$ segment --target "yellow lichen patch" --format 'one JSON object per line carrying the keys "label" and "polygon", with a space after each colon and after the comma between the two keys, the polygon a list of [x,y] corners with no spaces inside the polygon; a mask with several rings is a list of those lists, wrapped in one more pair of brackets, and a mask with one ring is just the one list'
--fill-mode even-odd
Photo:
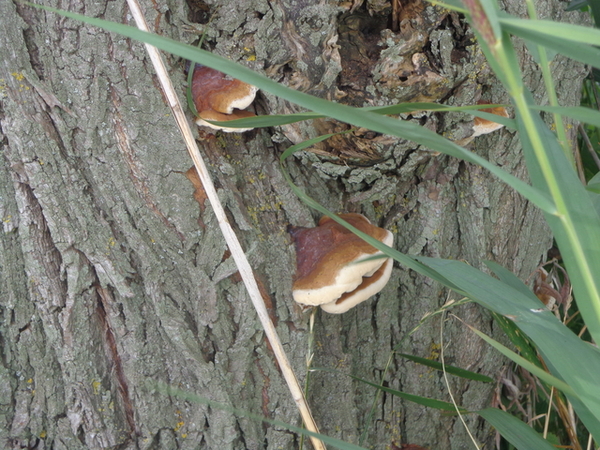
{"label": "yellow lichen patch", "polygon": [[436,360],[439,358],[440,354],[441,346],[440,344],[432,343],[430,346],[430,356],[427,358],[431,360]]}
{"label": "yellow lichen patch", "polygon": [[243,50],[247,61],[255,61],[256,59],[256,55],[251,47],[244,46]]}
{"label": "yellow lichen patch", "polygon": [[94,380],[93,382],[92,380],[92,385],[94,392],[95,395],[98,395],[100,392],[101,382],[96,380]]}
{"label": "yellow lichen patch", "polygon": [[[10,74],[18,81],[21,81],[25,79],[25,77],[23,74],[23,73],[18,72],[14,72]],[[27,86],[24,84],[20,84],[19,87],[19,91],[25,90],[29,90],[29,86]]]}

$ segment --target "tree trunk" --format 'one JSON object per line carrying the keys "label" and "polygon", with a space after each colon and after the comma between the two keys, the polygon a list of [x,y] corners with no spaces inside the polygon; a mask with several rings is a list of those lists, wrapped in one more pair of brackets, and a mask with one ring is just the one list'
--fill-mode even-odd
{"label": "tree trunk", "polygon": [[[241,410],[298,425],[300,420],[209,206],[189,180],[191,164],[142,44],[12,1],[0,2],[2,85],[1,91],[2,201],[0,339],[0,440],[6,448],[101,449],[297,449],[300,438],[284,429],[161,392],[156,383],[165,383]],[[387,2],[190,0],[184,2],[142,2],[153,31],[191,44],[206,29],[205,48],[242,63],[296,89],[355,106],[392,104],[403,101],[434,101],[452,105],[509,100],[490,72],[463,18],[418,0],[409,1],[397,12]],[[465,260],[479,268],[484,259],[496,261],[526,279],[552,243],[540,212],[482,169],[404,141],[357,129],[289,160],[294,180],[323,205],[337,212],[361,212],[395,233],[395,247],[404,253]],[[376,392],[347,374],[378,382],[385,373],[386,385],[406,392],[450,401],[442,376],[391,354],[394,350],[434,359],[439,356],[441,323],[437,315],[408,336],[426,313],[436,310],[447,300],[448,292],[430,280],[396,264],[390,283],[381,294],[340,316],[317,312],[313,366],[337,370],[311,374],[308,398],[322,433],[356,443],[366,431],[365,446],[379,450],[410,443],[432,448],[466,448],[470,445],[459,419]],[[320,120],[238,134],[213,134],[200,129],[200,145],[229,216],[246,249],[291,362],[302,382],[305,377],[310,316],[290,299],[295,257],[286,226],[313,226],[318,216],[294,197],[279,171],[278,156],[294,142],[349,127],[334,121]],[[446,363],[497,376],[504,361],[459,323],[450,320],[443,328]],[[527,178],[517,139],[513,133],[505,130],[474,140],[472,148],[518,176]],[[46,4],[118,22],[131,21],[125,2],[42,1]],[[421,114],[404,116],[451,138],[461,139],[470,125],[468,115]],[[451,387],[458,402],[471,410],[488,406],[494,386],[454,379]],[[555,64],[561,104],[577,105],[583,69],[575,64]],[[488,333],[495,332],[489,313],[474,305],[454,309],[455,315]],[[299,109],[262,91],[254,105],[260,114],[279,114]],[[539,101],[543,101],[543,82],[530,57],[522,56],[525,78]],[[563,14],[561,1],[539,1],[539,10],[547,17],[582,21],[580,14]],[[165,54],[175,85],[184,90],[184,62]],[[490,440],[489,430],[473,415],[465,420],[481,441]],[[520,1],[505,1],[510,13],[525,14]]]}

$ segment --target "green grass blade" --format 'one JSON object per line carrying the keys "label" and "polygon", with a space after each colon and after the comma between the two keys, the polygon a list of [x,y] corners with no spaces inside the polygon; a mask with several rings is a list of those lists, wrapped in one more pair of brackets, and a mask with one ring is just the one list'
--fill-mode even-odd
{"label": "green grass blade", "polygon": [[[531,44],[528,48],[534,59],[538,64],[542,74],[548,97],[548,101],[551,106],[559,106],[554,80],[550,68],[550,63],[557,53],[539,45],[533,45],[526,40],[526,44]],[[571,150],[571,146],[567,137],[564,122],[562,117],[559,113],[554,113],[554,127],[558,138],[564,151],[573,166],[575,164]],[[538,20],[536,8],[533,0],[527,0],[527,7],[530,20]]]}
{"label": "green grass blade", "polygon": [[444,371],[452,375],[471,380],[489,383],[495,382],[495,380],[485,375],[457,367],[448,365],[443,365],[439,362],[429,359],[402,353],[397,353],[397,355],[414,362],[434,369],[440,371]]}
{"label": "green grass blade", "polygon": [[[588,181],[587,188],[590,192],[597,193],[595,194],[600,193],[600,172],[598,172]],[[597,199],[593,197],[592,201],[597,201]]]}
{"label": "green grass blade", "polygon": [[212,124],[234,128],[260,128],[286,125],[303,121],[326,117],[326,116],[312,112],[301,112],[303,113],[298,113],[283,115],[262,115],[246,118],[233,120],[224,122],[216,121],[208,121]]}
{"label": "green grass blade", "polygon": [[374,131],[410,140],[430,149],[480,165],[508,184],[541,209],[550,213],[555,213],[555,207],[552,201],[543,193],[476,154],[461,147],[430,130],[410,122],[379,115],[374,113],[327,101],[286,87],[273,81],[268,78],[245,67],[203,50],[163,37],[142,31],[136,28],[39,5],[31,5],[100,27],[149,44],[194,62],[200,63],[225,73],[308,109],[356,126],[367,128]]}
{"label": "green grass blade", "polygon": [[504,16],[500,18],[501,25],[510,28],[510,30],[520,30],[537,33],[541,36],[558,37],[563,40],[573,43],[582,44],[592,46],[600,46],[600,29],[572,24],[546,20],[530,20]]}
{"label": "green grass blade", "polygon": [[555,387],[566,394],[576,397],[577,396],[573,389],[563,381],[555,377],[516,353],[501,344],[484,333],[467,324],[468,327],[476,334],[501,353],[542,380],[547,384]]}
{"label": "green grass blade", "polygon": [[487,408],[476,412],[481,416],[500,432],[500,434],[516,448],[520,450],[556,450],[556,448],[547,441],[534,430],[519,419],[506,412],[499,409],[491,408]]}
{"label": "green grass blade", "polygon": [[484,263],[489,269],[493,271],[496,276],[502,281],[508,285],[516,289],[524,295],[526,295],[533,299],[534,301],[538,301],[537,296],[531,291],[529,287],[522,282],[518,277],[508,270],[502,266],[495,262],[491,261],[484,261]]}
{"label": "green grass blade", "polygon": [[590,7],[591,11],[591,13],[594,19],[594,23],[596,28],[600,28],[600,1],[596,0],[588,0],[588,3]]}
{"label": "green grass blade", "polygon": [[[486,17],[490,24],[494,35],[497,40],[501,36],[501,29],[498,18],[499,8],[497,0],[478,0],[482,7],[485,12]],[[462,1],[465,3],[465,0]]]}
{"label": "green grass blade", "polygon": [[[541,46],[551,49],[556,52],[567,56],[572,59],[588,64],[594,67],[599,67],[600,63],[600,50],[592,45],[590,41],[584,43],[573,41],[569,41],[566,36],[560,35],[544,30],[543,32],[535,28],[524,26],[523,22],[534,23],[534,21],[526,21],[521,19],[500,19],[503,30],[513,34]],[[599,31],[591,28],[577,27],[583,30],[588,30]],[[558,24],[555,22],[551,22],[553,26],[569,24]],[[545,22],[543,21],[535,21],[536,22]]]}
{"label": "green grass blade", "polygon": [[186,100],[188,108],[194,116],[197,116],[197,111],[193,100],[193,96],[191,90],[194,69],[193,68],[193,64],[190,64],[190,68],[188,70],[187,81],[186,96]]}
{"label": "green grass blade", "polygon": [[513,345],[526,360],[542,369],[542,365],[538,357],[537,351],[533,346],[531,342],[527,337],[516,325],[513,321],[499,314],[492,312],[495,321],[503,330]]}
{"label": "green grass blade", "polygon": [[588,183],[587,188],[589,191],[597,194],[600,193],[600,183],[596,182],[592,183]]}
{"label": "green grass blade", "polygon": [[[416,404],[444,411],[455,413],[457,412],[457,408],[452,403],[415,395],[385,387],[351,375],[353,379],[369,385],[382,391]],[[466,409],[458,407],[458,412],[467,413]]]}
{"label": "green grass blade", "polygon": [[[513,321],[499,314],[493,312],[494,320],[503,330],[514,346],[526,360],[542,368],[536,351],[531,342],[517,326]],[[539,300],[535,294],[517,277],[511,272],[497,263],[490,261],[485,261],[486,266],[497,276],[499,280],[514,289],[518,291],[523,295],[528,297],[537,304]]]}
{"label": "green grass blade", "polygon": [[571,118],[581,122],[589,124],[600,128],[600,111],[584,107],[556,107],[550,106],[532,105],[531,108],[537,110],[553,113],[557,113]]}
{"label": "green grass blade", "polygon": [[[551,194],[559,211],[558,215],[544,214],[553,232],[570,277],[578,307],[592,336],[596,342],[600,342],[600,266],[600,219],[590,196],[571,167],[554,135],[546,126],[537,114],[531,114],[532,125],[527,126],[521,119],[521,113],[517,115],[523,149],[531,180],[534,186]],[[535,151],[531,136],[538,137],[543,143],[543,152]]]}
{"label": "green grass blade", "polygon": [[[393,389],[379,385],[379,384],[368,381],[356,376],[348,375],[350,377],[355,380],[373,387],[377,389],[403,399],[420,405],[433,408],[444,411],[456,413],[457,410],[452,403],[415,395]],[[459,407],[458,412],[465,413],[469,412],[466,409]]]}
{"label": "green grass blade", "polygon": [[[468,112],[473,115],[480,118],[500,123],[509,129],[516,130],[516,123],[514,119],[507,118],[489,113],[478,111],[478,109],[483,109],[496,107],[505,105],[478,105],[458,107],[453,107],[431,103],[405,103],[401,104],[393,105],[382,107],[368,107],[359,109],[372,112],[376,114],[387,115],[407,114],[422,111],[451,112]],[[310,120],[327,117],[325,115],[312,112],[302,112],[293,114],[281,115],[264,115],[241,119],[232,120],[227,122],[209,121],[212,124],[234,128],[257,128],[279,126],[285,125],[307,120]]]}
{"label": "green grass blade", "polygon": [[571,11],[576,11],[587,7],[589,4],[588,0],[571,0],[565,10],[566,11],[570,12]]}
{"label": "green grass blade", "polygon": [[470,112],[484,109],[500,107],[505,107],[508,105],[502,104],[484,104],[478,105],[452,106],[435,103],[423,102],[410,102],[408,103],[404,103],[386,106],[369,107],[359,108],[365,110],[375,112],[379,114],[398,114],[418,112],[422,111],[443,112]]}
{"label": "green grass blade", "polygon": [[443,1],[435,0],[428,0],[432,5],[439,6],[445,9],[452,10],[458,12],[462,14],[468,14],[468,10],[464,8],[464,4],[463,4],[462,0],[447,0]]}

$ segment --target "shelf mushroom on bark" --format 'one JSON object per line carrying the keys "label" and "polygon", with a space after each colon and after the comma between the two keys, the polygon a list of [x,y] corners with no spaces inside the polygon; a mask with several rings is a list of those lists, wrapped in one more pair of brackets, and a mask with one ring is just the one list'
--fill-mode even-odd
{"label": "shelf mushroom on bark", "polygon": [[196,64],[193,72],[191,92],[198,115],[196,119],[196,124],[227,132],[244,132],[253,128],[235,128],[215,125],[208,121],[215,121],[222,122],[256,116],[253,112],[243,110],[254,101],[258,88],[203,65]]}
{"label": "shelf mushroom on bark", "polygon": [[[504,127],[502,124],[488,120],[477,117],[475,117],[473,127],[473,134],[471,137],[475,137],[490,133]],[[485,112],[500,116],[505,118],[509,118],[506,108],[502,107],[496,107],[492,108],[488,108],[480,110],[481,112]],[[478,104],[486,104],[485,102],[479,101]]]}
{"label": "shelf mushroom on bark", "polygon": [[[504,127],[502,124],[489,120],[475,117],[471,127],[471,134],[462,139],[455,141],[455,143],[461,146],[465,146],[472,142],[477,137],[482,135],[491,133]],[[489,113],[506,118],[510,117],[505,107],[494,107],[492,108],[487,108],[479,110],[482,112]],[[481,100],[477,102],[480,105],[488,104],[488,102]]]}
{"label": "shelf mushroom on bark", "polygon": [[[293,287],[293,297],[296,302],[310,306],[319,306],[328,313],[343,313],[376,294],[386,285],[390,277],[393,263],[392,259],[384,256],[381,252],[327,216],[323,216],[315,228],[293,227],[289,230],[296,246],[297,272]],[[373,225],[361,214],[350,213],[338,215],[356,228],[390,247],[393,243],[393,236],[391,232]]]}

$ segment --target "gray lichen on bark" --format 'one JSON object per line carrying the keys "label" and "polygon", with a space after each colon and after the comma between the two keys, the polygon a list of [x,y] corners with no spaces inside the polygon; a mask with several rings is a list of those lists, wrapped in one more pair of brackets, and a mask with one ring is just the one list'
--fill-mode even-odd
{"label": "gray lichen on bark", "polygon": [[[299,439],[291,433],[223,411],[165,395],[152,383],[161,382],[267,417],[297,424],[297,415],[208,205],[194,199],[194,188],[185,175],[191,164],[157,86],[142,44],[12,2],[0,2],[0,62],[2,69],[2,190],[1,285],[0,438],[10,449],[32,444],[59,449],[96,448],[296,448]],[[351,12],[347,3],[280,0],[233,2],[216,0],[194,3],[202,23],[193,23],[183,2],[142,3],[154,31],[191,43],[206,29],[206,47],[299,90],[357,106],[388,104],[416,97],[460,105],[478,100],[505,101],[461,19],[426,5],[421,15],[406,17],[401,30],[423,26],[411,36],[387,29],[387,3],[372,1]],[[295,181],[320,202],[334,211],[359,211],[395,232],[397,249],[408,253],[464,259],[479,267],[483,259],[493,259],[526,278],[549,246],[550,238],[538,211],[481,169],[406,142],[358,130],[287,162]],[[378,297],[341,316],[317,315],[314,366],[338,369],[341,374],[312,373],[309,397],[322,432],[354,442],[366,426],[369,447],[384,449],[392,443],[411,442],[438,448],[460,448],[467,440],[458,421],[384,395],[377,403],[375,417],[367,419],[375,394],[343,373],[378,381],[393,349],[426,313],[442,305],[448,294],[437,285],[402,267],[395,267],[391,282]],[[289,145],[321,133],[347,129],[347,125],[325,120],[239,135],[215,136],[202,132],[201,146],[231,221],[241,237],[294,368],[303,379],[308,328],[307,314],[290,301],[294,256],[286,225],[312,226],[317,217],[292,194],[278,169],[279,153]],[[446,355],[452,364],[494,375],[502,362],[460,325],[445,324]],[[409,392],[448,400],[439,375],[395,357],[386,375],[389,386]],[[504,131],[475,141],[473,149],[525,179],[517,139]],[[439,321],[431,320],[401,345],[400,351],[435,358],[439,345]],[[564,104],[576,104],[583,69],[557,61],[553,64]],[[70,10],[121,22],[131,20],[125,6],[118,2],[71,2]],[[470,120],[464,115],[414,114],[403,117],[450,136]],[[474,409],[488,404],[490,387],[457,381],[452,385],[460,403]],[[258,112],[270,114],[298,111],[296,106],[263,92],[255,104]],[[463,319],[493,333],[488,313],[469,305],[456,311]],[[539,74],[526,59],[526,78],[535,95],[543,97]],[[166,55],[174,79],[184,92],[183,62]],[[561,18],[557,2],[548,1],[539,9]]]}

